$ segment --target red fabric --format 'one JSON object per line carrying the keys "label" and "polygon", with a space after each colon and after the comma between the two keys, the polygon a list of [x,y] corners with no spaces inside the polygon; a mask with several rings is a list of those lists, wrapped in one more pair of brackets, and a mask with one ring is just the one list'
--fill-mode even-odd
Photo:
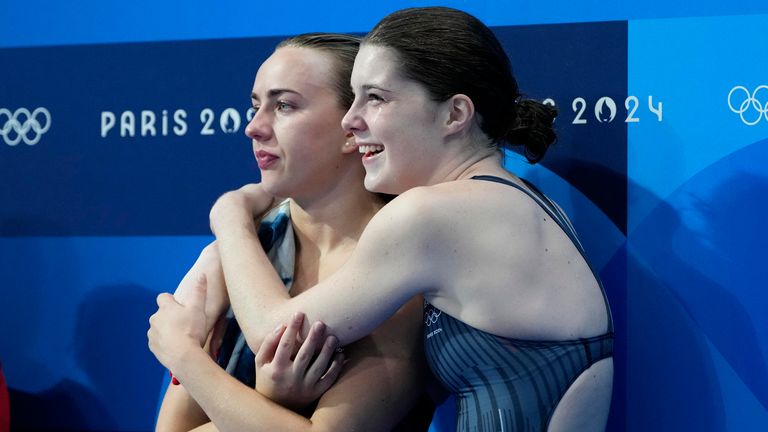
{"label": "red fabric", "polygon": [[2,366],[0,363],[0,432],[8,432],[10,429],[10,414],[9,397],[4,377],[2,371]]}

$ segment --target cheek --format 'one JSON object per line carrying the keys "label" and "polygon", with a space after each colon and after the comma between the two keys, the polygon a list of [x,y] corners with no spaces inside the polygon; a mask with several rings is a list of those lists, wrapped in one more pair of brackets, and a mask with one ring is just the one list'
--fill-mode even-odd
{"label": "cheek", "polygon": [[340,152],[346,140],[345,133],[340,126],[340,122],[334,122],[335,118],[330,118],[305,124],[300,128],[294,128],[293,134],[294,140],[302,153],[317,154],[328,154],[336,152]]}
{"label": "cheek", "polygon": [[432,124],[423,111],[419,110],[395,108],[394,109],[374,111],[371,116],[371,128],[379,131],[380,137],[388,136],[391,139],[407,144],[421,135],[425,128],[431,128]]}

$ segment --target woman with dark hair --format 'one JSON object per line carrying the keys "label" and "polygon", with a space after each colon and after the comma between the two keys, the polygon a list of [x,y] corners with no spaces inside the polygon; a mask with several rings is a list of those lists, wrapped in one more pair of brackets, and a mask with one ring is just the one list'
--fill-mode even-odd
{"label": "woman with dark hair", "polygon": [[[347,263],[313,289],[291,298],[283,290],[264,253],[252,239],[256,236],[251,215],[270,205],[272,198],[257,184],[221,196],[211,213],[211,225],[220,245],[228,293],[233,303],[248,310],[250,331],[263,335],[298,311],[325,323],[329,332],[345,344],[367,334],[416,294],[425,296],[425,349],[432,371],[457,400],[458,431],[604,430],[610,405],[613,370],[613,328],[607,299],[598,277],[589,264],[570,223],[559,207],[530,184],[502,168],[502,145],[518,147],[533,164],[541,159],[556,136],[551,126],[556,114],[552,108],[521,96],[505,52],[491,31],[473,16],[450,8],[418,8],[399,11],[384,18],[363,40],[350,81],[356,98],[341,124],[354,135],[366,171],[365,186],[370,191],[400,195],[382,208],[369,222]],[[200,353],[199,341],[189,337],[179,345]],[[202,319],[199,310],[183,311],[191,323]],[[191,328],[179,325],[174,332],[180,339]],[[206,369],[197,362],[187,367],[202,375]]]}
{"label": "woman with dark hair", "polygon": [[[302,314],[295,315],[288,325],[277,328],[264,342],[251,335],[248,320],[234,302],[236,322],[231,316],[219,348],[218,336],[211,337],[215,356],[206,356],[204,363],[210,367],[205,374],[188,374],[186,365],[195,359],[180,349],[174,362],[165,362],[181,385],[169,385],[157,420],[157,431],[201,430],[268,431],[392,430],[421,395],[423,356],[420,349],[421,299],[414,299],[372,334],[345,347],[343,371],[335,337],[325,335],[322,323],[316,323],[299,349],[298,332],[304,322]],[[307,34],[284,40],[258,70],[251,95],[255,113],[245,131],[251,139],[265,190],[276,196],[289,197],[259,219],[258,237],[252,240],[269,251],[271,264],[280,274],[284,292],[299,295],[336,270],[347,259],[367,222],[384,203],[382,197],[363,189],[364,172],[351,136],[339,124],[354,97],[348,84],[360,38],[338,34]],[[172,306],[203,307],[209,318],[200,333],[204,342],[215,321],[228,307],[226,297],[211,290],[207,298],[194,289],[197,278],[204,278],[211,286],[224,283],[217,243],[212,243],[203,252],[174,294],[159,297],[160,311],[150,319],[149,343],[152,351],[174,350],[178,338],[166,336],[168,323],[179,319]],[[415,413],[399,426],[404,430],[425,430],[432,413]]]}

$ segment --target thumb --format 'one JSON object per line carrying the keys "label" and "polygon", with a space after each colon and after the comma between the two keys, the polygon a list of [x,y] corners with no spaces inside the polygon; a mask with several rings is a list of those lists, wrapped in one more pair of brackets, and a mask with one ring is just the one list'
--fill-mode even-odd
{"label": "thumb", "polygon": [[206,299],[207,285],[207,279],[206,274],[202,273],[196,278],[195,283],[187,300],[187,304],[185,306],[201,310],[204,310],[205,306]]}

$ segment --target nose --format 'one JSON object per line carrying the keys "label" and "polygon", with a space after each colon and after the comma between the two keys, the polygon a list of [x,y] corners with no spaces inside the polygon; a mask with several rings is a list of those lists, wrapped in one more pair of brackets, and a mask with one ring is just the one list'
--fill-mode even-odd
{"label": "nose", "polygon": [[262,142],[270,139],[272,135],[271,123],[268,114],[263,110],[257,110],[245,128],[245,134],[253,140]]}
{"label": "nose", "polygon": [[366,126],[364,121],[360,113],[360,109],[358,108],[356,103],[353,104],[343,117],[341,123],[342,128],[346,131],[354,133],[365,130]]}

